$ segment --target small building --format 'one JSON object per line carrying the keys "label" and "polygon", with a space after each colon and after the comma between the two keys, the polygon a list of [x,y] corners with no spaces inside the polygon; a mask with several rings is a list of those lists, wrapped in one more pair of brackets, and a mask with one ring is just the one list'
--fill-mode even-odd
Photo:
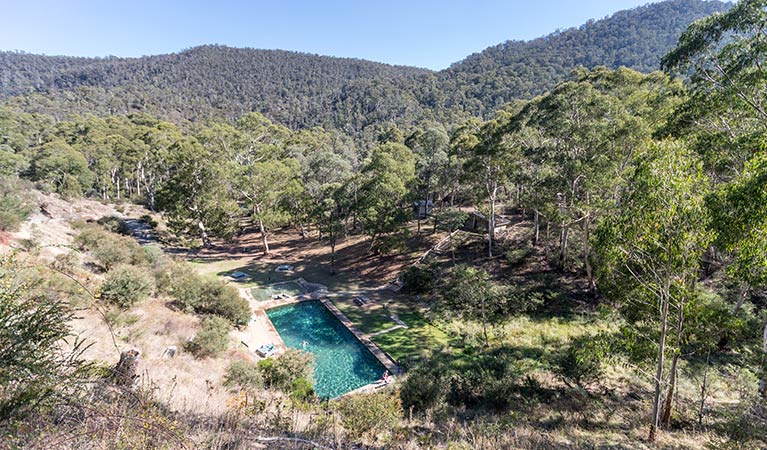
{"label": "small building", "polygon": [[[464,225],[464,230],[479,233],[488,233],[488,217],[478,211],[472,211],[469,215]],[[495,233],[506,231],[512,222],[508,219],[499,215],[495,215],[494,225],[495,223]]]}
{"label": "small building", "polygon": [[433,210],[433,202],[430,200],[421,200],[413,202],[413,213],[414,217],[418,219],[422,219],[427,217],[431,215]]}

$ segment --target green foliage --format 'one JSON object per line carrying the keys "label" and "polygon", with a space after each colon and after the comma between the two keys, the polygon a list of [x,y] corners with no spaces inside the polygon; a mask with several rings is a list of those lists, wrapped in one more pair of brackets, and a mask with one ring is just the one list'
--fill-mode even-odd
{"label": "green foliage", "polygon": [[313,375],[314,365],[314,361],[313,356],[309,353],[289,348],[286,352],[276,357],[264,359],[258,362],[258,367],[265,385],[268,387],[282,390],[286,392],[291,392],[295,386],[298,393],[305,392],[303,382],[296,381],[300,379],[311,380]]}
{"label": "green foliage", "polygon": [[[268,117],[293,129],[321,126],[364,133],[371,140],[389,129],[391,122],[401,126],[436,119],[446,122],[465,115],[489,117],[496,110],[514,99],[531,98],[553,88],[579,66],[590,68],[601,65],[616,68],[623,66],[646,72],[658,69],[661,56],[672,48],[688,24],[701,17],[727,9],[726,3],[681,0],[648,5],[529,41],[507,41],[472,55],[439,72],[363,61],[288,52],[230,48],[222,46],[201,46],[173,54],[134,59],[112,58],[105,59],[52,57],[0,51],[0,67],[6,67],[10,80],[0,88],[0,97],[23,94],[11,103],[25,110],[53,114],[57,116],[93,114],[105,116],[118,111],[128,114],[150,110],[169,120],[198,121],[220,117],[236,117],[244,111],[262,111]],[[389,142],[402,142],[396,137],[383,139]]]}
{"label": "green foliage", "polygon": [[146,299],[150,296],[154,294],[155,286],[155,281],[152,275],[143,268],[127,265],[119,265],[111,270],[107,273],[101,289],[102,294],[102,298],[123,308],[129,308]]}
{"label": "green foliage", "polygon": [[90,252],[102,268],[108,271],[119,265],[142,265],[147,261],[145,252],[141,246],[132,238],[118,235],[98,226],[86,225],[74,239],[74,243],[79,249]]}
{"label": "green foliage", "polygon": [[250,321],[251,311],[248,302],[240,296],[237,289],[219,280],[205,278],[200,275],[188,264],[172,262],[167,262],[158,271],[156,275],[160,291],[174,298],[178,307],[185,311],[201,314],[213,314],[225,318],[235,325],[245,325]]}
{"label": "green foliage", "polygon": [[520,363],[520,355],[510,348],[498,348],[456,358],[452,355],[443,353],[433,355],[410,370],[401,387],[400,396],[404,410],[425,411],[431,409],[436,409],[447,405],[459,408],[489,408],[497,410],[504,410],[513,402],[519,399],[520,394],[527,388],[522,377],[530,370]]}
{"label": "green foliage", "polygon": [[263,387],[264,382],[258,365],[249,361],[238,360],[232,362],[228,367],[224,376],[223,386],[236,387],[243,389],[251,389]]}
{"label": "green foliage", "polygon": [[11,255],[0,256],[0,350],[0,395],[0,418],[7,420],[52,406],[59,396],[67,393],[78,379],[84,378],[86,367],[79,357],[83,349],[82,342],[75,340],[73,350],[63,350],[62,345],[65,339],[71,339],[69,324],[73,317],[72,313],[63,302],[47,296],[45,290],[25,282],[20,266]]}
{"label": "green foliage", "polygon": [[307,378],[301,377],[294,380],[289,389],[289,394],[292,399],[298,402],[309,402],[315,399],[316,397],[312,381]]}
{"label": "green foliage", "polygon": [[89,168],[88,162],[83,154],[63,141],[52,141],[32,150],[31,158],[32,163],[30,169],[33,181],[41,181],[50,185],[55,192],[70,196],[80,196],[89,190],[94,181],[95,175]]}
{"label": "green foliage", "polygon": [[[372,154],[362,170],[363,181],[360,189],[358,209],[365,233],[371,237],[371,249],[383,252],[390,251],[401,238],[400,234],[405,223],[409,218],[408,210],[403,207],[409,184],[413,181],[415,173],[414,156],[411,150],[402,144],[386,143],[374,148]],[[388,237],[382,243],[380,237]]]}
{"label": "green foliage", "polygon": [[131,231],[125,222],[125,221],[115,216],[105,216],[98,219],[96,222],[110,232],[125,235],[130,235]]}
{"label": "green foliage", "polygon": [[437,210],[434,214],[434,220],[437,228],[448,232],[452,232],[463,227],[469,216],[467,212],[454,208],[445,208]]}
{"label": "green foliage", "polygon": [[582,336],[569,342],[568,346],[556,357],[554,364],[554,371],[567,385],[574,385],[585,390],[589,385],[600,382],[602,377],[603,361],[607,355],[607,346],[605,340],[598,336]]}
{"label": "green foliage", "polygon": [[226,320],[220,317],[211,316],[202,319],[202,329],[196,334],[194,338],[184,344],[184,348],[199,358],[214,357],[226,350],[229,342],[229,332],[231,328],[231,324]]}
{"label": "green foliage", "polygon": [[338,402],[338,410],[341,415],[343,427],[352,439],[369,438],[374,438],[380,435],[391,434],[404,414],[401,401],[397,392],[380,392],[371,394],[345,397]]}
{"label": "green foliage", "polygon": [[27,190],[29,188],[25,186],[23,182],[17,179],[9,177],[0,177],[0,231],[15,231],[24,220],[37,208],[33,197]]}
{"label": "green foliage", "polygon": [[404,289],[409,293],[418,295],[431,293],[434,289],[438,274],[435,268],[431,266],[414,265],[408,267],[402,272],[401,277]]}

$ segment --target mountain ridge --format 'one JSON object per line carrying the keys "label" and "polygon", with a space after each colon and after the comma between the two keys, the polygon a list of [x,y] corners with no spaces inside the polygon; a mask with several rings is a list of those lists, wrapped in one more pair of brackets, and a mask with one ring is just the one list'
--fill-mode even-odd
{"label": "mountain ridge", "polygon": [[392,122],[403,125],[429,120],[454,121],[469,115],[487,117],[509,101],[537,96],[567,78],[575,67],[624,66],[645,72],[658,69],[660,58],[673,47],[682,31],[694,20],[728,8],[730,3],[698,0],[670,0],[616,12],[608,17],[527,41],[507,41],[472,54],[440,71],[344,57],[328,56],[285,50],[265,50],[212,45],[193,46],[180,52],[131,58],[108,57],[96,58],[45,56],[14,52],[0,52],[0,97],[19,109],[62,116],[91,113],[101,115],[146,112],[177,122],[225,118],[230,120],[253,110],[292,128],[322,127],[339,129],[354,134]]}

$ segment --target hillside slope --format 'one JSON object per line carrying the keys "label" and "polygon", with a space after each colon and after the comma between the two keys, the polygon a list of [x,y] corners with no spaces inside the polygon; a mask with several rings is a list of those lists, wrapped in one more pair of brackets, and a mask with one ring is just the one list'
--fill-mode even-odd
{"label": "hillside slope", "polygon": [[730,6],[718,1],[670,0],[616,13],[607,18],[527,42],[509,41],[470,56],[439,73],[412,67],[395,66],[355,59],[339,58],[275,50],[240,49],[221,46],[201,46],[178,53],[137,58],[83,58],[43,56],[8,52],[0,53],[0,96],[24,110],[62,116],[87,113],[103,115],[144,111],[178,122],[193,121],[215,117],[232,118],[250,111],[260,111],[271,119],[294,128],[321,126],[353,133],[388,122],[408,124],[431,119],[450,121],[464,114],[487,116],[506,102],[539,94],[567,78],[574,67],[603,65],[613,68],[625,66],[644,72],[658,69],[660,58],[673,47],[682,31],[695,20]]}

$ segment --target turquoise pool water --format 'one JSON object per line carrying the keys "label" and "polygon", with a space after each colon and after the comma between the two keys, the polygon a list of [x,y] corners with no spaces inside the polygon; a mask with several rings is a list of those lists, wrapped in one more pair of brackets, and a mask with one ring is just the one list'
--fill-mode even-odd
{"label": "turquoise pool water", "polygon": [[311,352],[316,357],[316,365],[314,375],[316,392],[319,397],[332,398],[379,380],[386,369],[367,348],[359,342],[353,334],[319,301],[308,301],[267,310],[267,314],[287,347]]}

